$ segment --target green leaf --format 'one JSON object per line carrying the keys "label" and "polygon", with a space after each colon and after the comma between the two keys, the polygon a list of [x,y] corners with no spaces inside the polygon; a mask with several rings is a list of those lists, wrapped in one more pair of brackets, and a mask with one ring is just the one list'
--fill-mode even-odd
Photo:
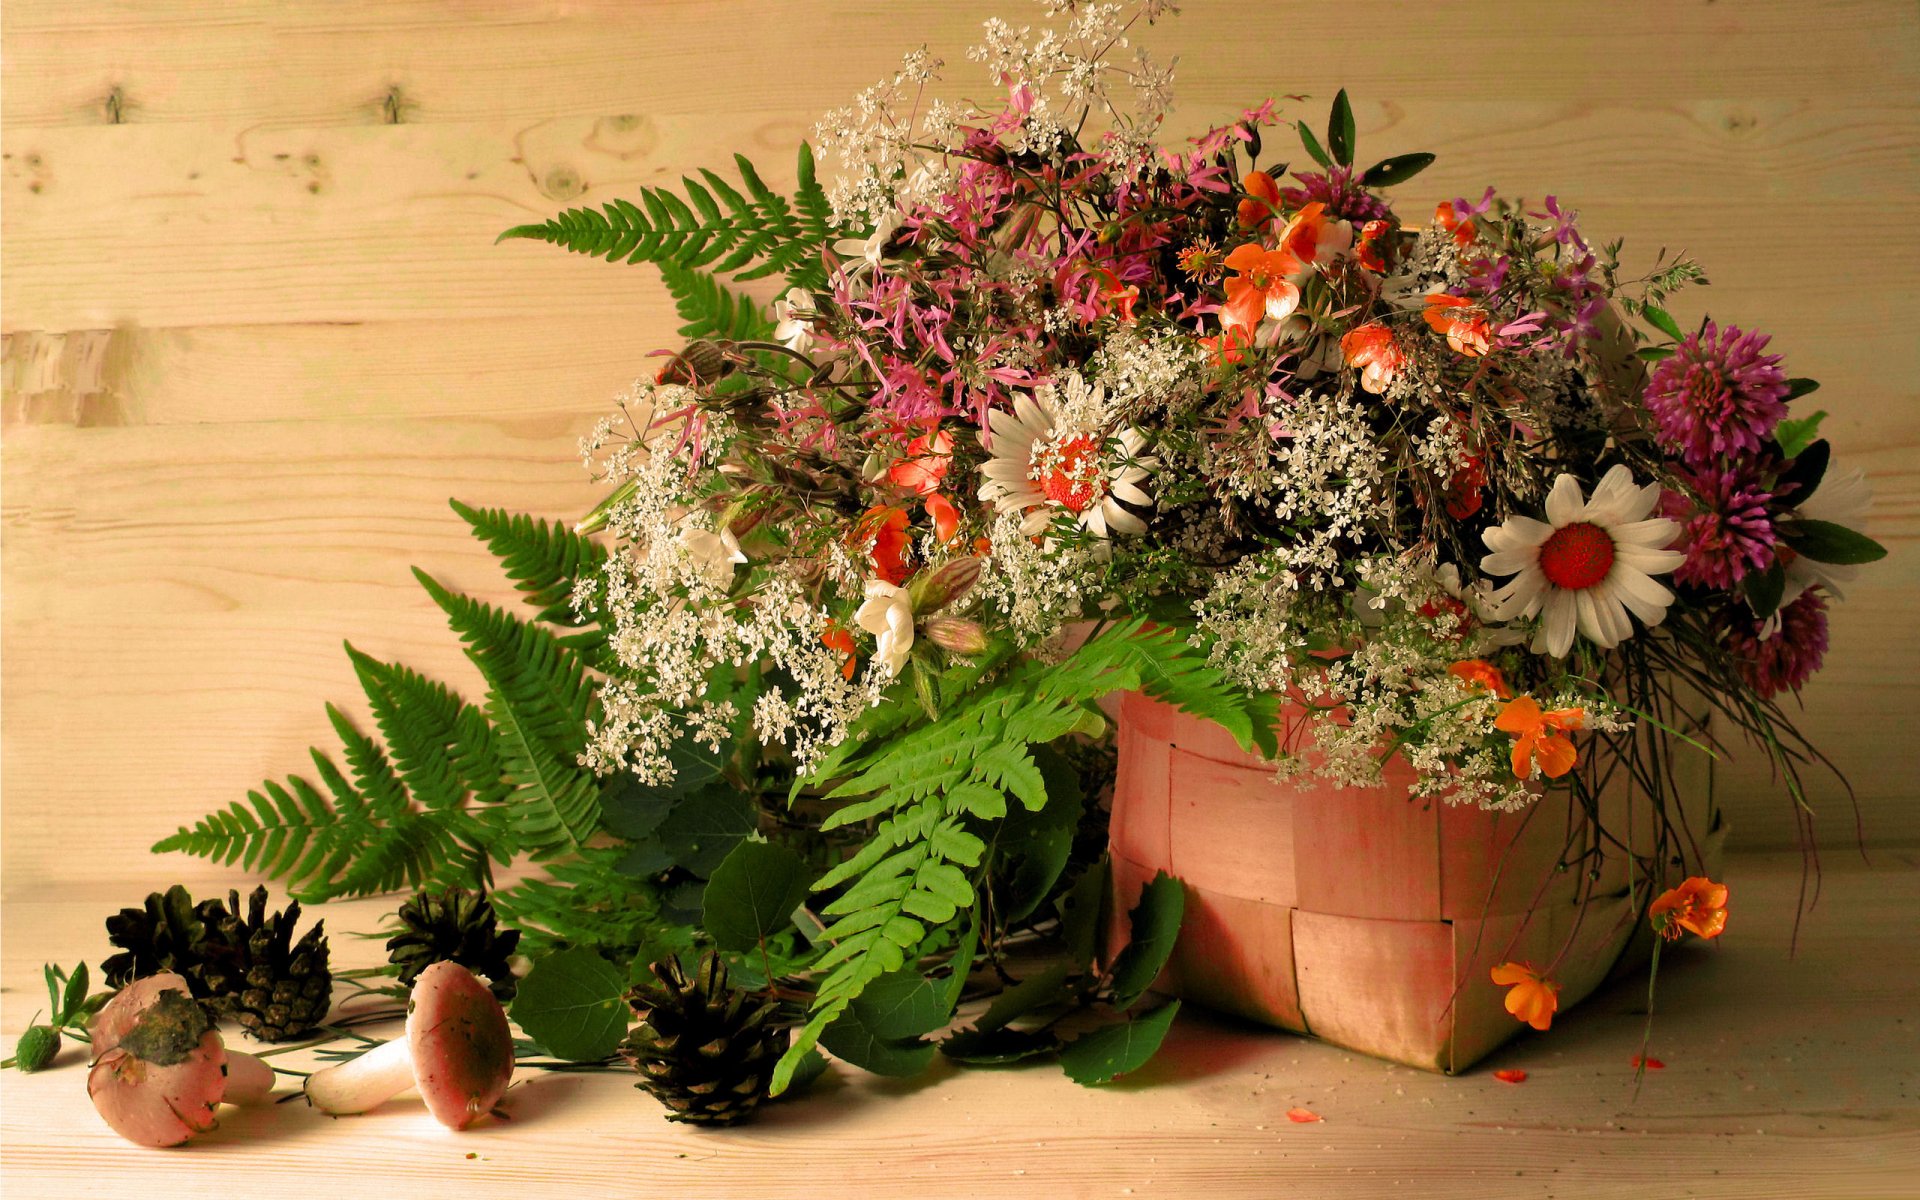
{"label": "green leaf", "polygon": [[897,1040],[925,1035],[945,1026],[952,1018],[952,1008],[943,1003],[945,990],[939,982],[911,969],[884,975],[872,982],[852,1004],[850,1011],[860,1023],[878,1037]]}
{"label": "green leaf", "polygon": [[614,1053],[626,1033],[630,1012],[622,996],[627,987],[623,974],[599,954],[584,947],[558,951],[536,960],[527,976],[520,980],[510,1011],[513,1019],[527,1035],[556,1057],[575,1062],[597,1061]]}
{"label": "green leaf", "polygon": [[67,980],[61,1000],[55,1010],[53,1020],[57,1026],[72,1023],[85,1007],[89,984],[89,969],[84,961],[77,965],[72,974]]}
{"label": "green leaf", "polygon": [[1074,994],[1068,984],[1073,969],[1066,963],[1056,963],[1008,988],[995,998],[986,1011],[973,1025],[977,1031],[989,1031],[1001,1028],[1035,1011],[1063,1003]]}
{"label": "green leaf", "polygon": [[1831,462],[1831,444],[1823,439],[1816,441],[1791,458],[1790,463],[1771,489],[1775,495],[1784,498],[1790,507],[1798,507],[1816,492],[1824,478]]}
{"label": "green leaf", "polygon": [[1000,826],[994,842],[997,865],[992,874],[996,898],[994,912],[1006,926],[1029,917],[1049,896],[1069,861],[1075,833],[1085,804],[1077,772],[1060,754],[1046,747],[1035,747],[1032,753],[1046,806],[1036,811],[1027,808],[1015,809]]}
{"label": "green leaf", "polygon": [[1336,161],[1343,166],[1352,166],[1356,137],[1355,119],[1344,87],[1336,95],[1331,109],[1327,131],[1327,145]]}
{"label": "green leaf", "polygon": [[861,1020],[857,1009],[849,1008],[819,1035],[819,1044],[838,1057],[857,1067],[878,1075],[900,1077],[916,1075],[929,1065],[936,1051],[934,1044],[919,1038],[887,1038],[874,1031]]}
{"label": "green leaf", "polygon": [[683,322],[677,331],[678,336],[687,339],[717,338],[735,341],[768,340],[775,325],[751,298],[731,292],[709,272],[667,261],[659,264],[662,277]]}
{"label": "green leaf", "polygon": [[1383,188],[1395,186],[1415,176],[1435,161],[1435,154],[1418,152],[1388,158],[1367,169],[1360,178],[1362,185],[1374,188]]}
{"label": "green leaf", "polygon": [[810,878],[806,862],[789,847],[742,839],[713,870],[704,890],[701,924],[721,949],[744,951],[757,948],[763,940],[791,926],[792,914],[807,898]]}
{"label": "green leaf", "polygon": [[1110,898],[1111,862],[1105,856],[1099,861],[1086,869],[1061,899],[1062,932],[1070,962],[1078,967],[1090,964],[1094,958],[1098,939],[1104,927],[1104,917]]}
{"label": "green leaf", "polygon": [[1818,390],[1821,384],[1811,378],[1799,377],[1786,380],[1788,389],[1786,400],[1790,402]]}
{"label": "green leaf", "polygon": [[1801,518],[1778,526],[1780,538],[1802,555],[1817,562],[1838,565],[1857,565],[1876,561],[1886,556],[1885,548],[1868,536],[1835,523]]}
{"label": "green leaf", "polygon": [[1112,1004],[1117,1009],[1127,1009],[1152,985],[1172,953],[1184,914],[1185,889],[1179,880],[1162,871],[1143,887],[1139,900],[1130,913],[1131,939],[1115,958],[1112,973]]}
{"label": "green leaf", "polygon": [[1635,351],[1636,357],[1643,361],[1650,362],[1657,362],[1673,356],[1674,350],[1670,347],[1643,347]]}
{"label": "green leaf", "polygon": [[601,792],[601,824],[606,830],[626,839],[638,841],[651,837],[665,821],[684,794],[671,787],[658,787],[642,784],[631,774],[624,771],[608,780]]}
{"label": "green leaf", "polygon": [[1099,1028],[1069,1043],[1060,1054],[1061,1065],[1071,1079],[1084,1085],[1102,1084],[1144,1066],[1158,1050],[1180,1006],[1180,1002],[1174,1001],[1148,1014]]}
{"label": "green leaf", "polygon": [[1785,419],[1779,422],[1775,430],[1774,437],[1784,456],[1790,459],[1795,458],[1815,443],[1820,424],[1828,415],[1826,411],[1819,410],[1806,417]]}
{"label": "green leaf", "polygon": [[1781,563],[1776,559],[1765,570],[1750,572],[1741,582],[1742,591],[1754,615],[1763,621],[1777,611],[1784,594],[1785,572]]}
{"label": "green leaf", "polygon": [[1331,169],[1333,162],[1314,134],[1304,122],[1296,122],[1296,128],[1304,147],[1311,158],[1323,168]]}
{"label": "green leaf", "polygon": [[658,830],[658,839],[673,855],[676,863],[697,876],[708,878],[741,841],[754,832],[758,824],[758,807],[752,796],[723,782],[688,798],[676,806]]}
{"label": "green leaf", "polygon": [[793,1073],[788,1086],[782,1095],[795,1096],[803,1093],[828,1070],[829,1063],[818,1051],[810,1049],[802,1055]]}
{"label": "green leaf", "polygon": [[1653,304],[1649,303],[1642,306],[1642,315],[1648,322],[1676,342],[1682,340],[1684,336],[1676,320],[1665,310]]}
{"label": "green leaf", "polygon": [[1063,1046],[1060,1037],[1049,1030],[1028,1031],[1001,1027],[993,1029],[966,1029],[958,1031],[938,1044],[938,1049],[944,1056],[959,1062],[979,1066],[1005,1065],[1056,1052]]}

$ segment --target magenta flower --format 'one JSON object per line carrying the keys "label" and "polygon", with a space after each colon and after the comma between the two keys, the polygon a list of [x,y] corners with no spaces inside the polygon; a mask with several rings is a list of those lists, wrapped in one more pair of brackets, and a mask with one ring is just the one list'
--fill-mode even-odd
{"label": "magenta flower", "polygon": [[1787,383],[1778,356],[1761,354],[1770,339],[1729,326],[1722,330],[1709,322],[1701,333],[1689,336],[1650,374],[1645,393],[1645,404],[1655,419],[1660,442],[1694,468],[1706,466],[1717,456],[1731,457],[1758,452],[1786,412]]}
{"label": "magenta flower", "polygon": [[1391,212],[1385,201],[1362,188],[1351,168],[1335,165],[1325,174],[1314,172],[1295,172],[1294,177],[1301,186],[1282,189],[1281,196],[1287,210],[1294,211],[1316,201],[1325,204],[1327,214],[1358,224],[1369,220],[1390,218]]}
{"label": "magenta flower", "polygon": [[1677,474],[1695,492],[1692,499],[1675,492],[1667,493],[1663,505],[1664,514],[1684,523],[1680,547],[1687,553],[1686,561],[1673,573],[1676,582],[1718,589],[1731,589],[1751,571],[1763,570],[1774,560],[1776,537],[1768,506],[1773,497],[1752,480],[1733,470],[1705,468]]}
{"label": "magenta flower", "polygon": [[1744,679],[1765,699],[1788,690],[1798,691],[1821,666],[1828,644],[1828,622],[1825,598],[1817,588],[1805,592],[1778,612],[1776,621],[1758,622],[1743,605],[1733,608],[1725,645]]}

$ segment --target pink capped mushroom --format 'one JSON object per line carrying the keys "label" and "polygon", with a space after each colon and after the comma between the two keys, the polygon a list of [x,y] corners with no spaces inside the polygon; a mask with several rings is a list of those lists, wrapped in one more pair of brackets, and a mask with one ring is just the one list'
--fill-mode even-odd
{"label": "pink capped mushroom", "polygon": [[217,1126],[216,1111],[220,1103],[250,1103],[264,1099],[274,1085],[274,1073],[266,1063],[253,1055],[227,1051],[209,1016],[191,996],[186,980],[177,974],[164,973],[137,980],[116,994],[89,1025],[94,1059],[88,1082],[89,1095],[102,1118],[120,1135],[137,1144],[156,1147],[177,1146]]}
{"label": "pink capped mushroom", "polygon": [[489,988],[465,967],[453,962],[438,962],[424,969],[415,981],[409,1000],[406,1034],[339,1065],[312,1074],[304,1087],[309,1101],[324,1112],[337,1115],[365,1112],[410,1087],[416,1088],[435,1120],[454,1130],[464,1129],[497,1106],[511,1079],[515,1063],[512,1037],[504,1010]]}

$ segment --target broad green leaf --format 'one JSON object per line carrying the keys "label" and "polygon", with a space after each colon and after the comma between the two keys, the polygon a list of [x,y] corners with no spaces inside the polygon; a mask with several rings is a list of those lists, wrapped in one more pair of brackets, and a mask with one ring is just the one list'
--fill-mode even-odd
{"label": "broad green leaf", "polygon": [[1418,152],[1396,156],[1382,161],[1369,168],[1362,174],[1360,182],[1366,187],[1383,188],[1395,186],[1413,177],[1435,161],[1435,154]]}
{"label": "broad green leaf", "polygon": [[786,1096],[796,1096],[804,1092],[807,1088],[827,1071],[829,1063],[817,1050],[809,1048],[800,1058],[791,1076],[786,1089],[782,1094]]}
{"label": "broad green leaf", "polygon": [[995,913],[1008,926],[1031,915],[1051,892],[1070,858],[1074,835],[1085,802],[1077,773],[1057,752],[1045,747],[1035,747],[1033,754],[1047,804],[1037,812],[1023,808],[1014,810],[1001,824],[995,835],[996,867],[992,875],[996,896]]}
{"label": "broad green leaf", "polygon": [[1167,962],[1175,945],[1184,913],[1185,889],[1179,880],[1162,871],[1143,887],[1139,900],[1130,913],[1130,940],[1115,958],[1112,971],[1112,1004],[1117,1009],[1127,1009],[1149,988]]}
{"label": "broad green leaf", "polygon": [[512,1018],[528,1036],[556,1057],[577,1062],[596,1061],[614,1053],[626,1033],[630,1012],[622,996],[627,985],[623,974],[598,953],[582,947],[554,952],[536,961],[527,976],[520,980],[511,1008]]}
{"label": "broad green leaf", "polygon": [[1327,146],[1336,161],[1343,166],[1352,166],[1356,137],[1355,121],[1346,92],[1344,88],[1336,94],[1329,117]]}
{"label": "broad green leaf", "polygon": [[1058,963],[1012,986],[1000,994],[974,1024],[975,1030],[984,1032],[1001,1028],[1032,1012],[1066,1001],[1073,994],[1067,983],[1072,970],[1066,963]]}
{"label": "broad green leaf", "polygon": [[658,838],[672,853],[678,865],[701,877],[709,876],[740,841],[756,830],[758,821],[758,808],[753,797],[723,782],[696,794],[677,804],[658,830]]}
{"label": "broad green leaf", "polygon": [[1180,1006],[1177,1000],[1145,1015],[1098,1028],[1069,1043],[1060,1054],[1061,1065],[1070,1078],[1084,1085],[1102,1084],[1141,1067],[1157,1052]]}
{"label": "broad green leaf", "polygon": [[864,1027],[876,1037],[895,1040],[919,1037],[941,1028],[951,1020],[952,1010],[943,1004],[943,989],[939,982],[910,969],[884,975],[872,982],[851,1005],[850,1011]]}
{"label": "broad green leaf", "polygon": [[871,1073],[887,1076],[903,1077],[917,1074],[928,1066],[937,1050],[934,1044],[916,1037],[900,1039],[882,1037],[862,1021],[857,1010],[850,1007],[820,1033],[819,1044],[838,1057]]}
{"label": "broad green leaf", "polygon": [[1784,498],[1790,506],[1798,506],[1815,493],[1825,476],[1831,461],[1831,443],[1819,439],[1795,455],[1772,489],[1775,495]]}
{"label": "broad green leaf", "polygon": [[1785,573],[1781,564],[1776,559],[1764,570],[1749,573],[1742,581],[1741,587],[1749,605],[1756,616],[1763,620],[1773,615],[1778,608],[1784,593]]}
{"label": "broad green leaf", "polygon": [[1296,122],[1296,129],[1303,145],[1310,157],[1323,168],[1331,169],[1333,162],[1314,134],[1304,122]]}
{"label": "broad green leaf", "polygon": [[89,969],[85,962],[80,962],[67,980],[63,995],[55,1010],[54,1021],[58,1024],[70,1023],[81,1013],[86,1003],[89,983]]}
{"label": "broad green leaf", "polygon": [[937,1044],[940,1052],[948,1058],[971,1065],[1004,1065],[1055,1052],[1063,1045],[1059,1036],[1048,1030],[1028,1031],[1001,1027],[987,1030],[963,1029]]}
{"label": "broad green leaf", "polygon": [[1635,351],[1636,356],[1643,361],[1652,362],[1658,362],[1672,356],[1675,351],[1670,347],[1643,347]]}
{"label": "broad green leaf", "polygon": [[1799,377],[1786,380],[1788,389],[1786,400],[1790,402],[1818,390],[1821,384],[1811,378]]}
{"label": "broad green leaf", "polygon": [[1791,418],[1780,421],[1775,430],[1774,436],[1784,455],[1790,459],[1797,457],[1816,442],[1820,423],[1829,415],[1823,410],[1819,410],[1803,418]]}
{"label": "broad green leaf", "polygon": [[1103,928],[1103,918],[1109,902],[1111,862],[1104,858],[1087,868],[1060,901],[1063,932],[1070,963],[1077,968],[1085,967],[1094,960],[1097,940]]}
{"label": "broad green leaf", "polygon": [[1642,316],[1651,324],[1676,342],[1682,340],[1684,336],[1676,320],[1661,307],[1649,303],[1642,306]]}
{"label": "broad green leaf", "polygon": [[807,899],[811,874],[803,858],[790,848],[769,843],[741,839],[712,872],[703,892],[702,925],[719,948],[740,951],[757,948],[765,938],[791,927],[791,914]]}
{"label": "broad green leaf", "polygon": [[623,772],[603,786],[601,797],[601,825],[611,833],[630,840],[645,840],[656,832],[685,793],[669,787],[653,787],[642,784],[629,773]]}
{"label": "broad green leaf", "polygon": [[1855,565],[1876,561],[1886,556],[1885,548],[1868,536],[1835,523],[1815,520],[1797,519],[1778,528],[1781,539],[1802,555],[1817,562],[1839,565]]}

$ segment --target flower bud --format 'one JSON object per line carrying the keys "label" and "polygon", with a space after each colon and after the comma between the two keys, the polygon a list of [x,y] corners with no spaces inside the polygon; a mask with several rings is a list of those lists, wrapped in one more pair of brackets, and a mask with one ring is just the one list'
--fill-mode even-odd
{"label": "flower bud", "polygon": [[656,375],[656,384],[696,386],[713,383],[732,371],[734,364],[729,359],[724,344],[708,339],[698,339],[689,343],[678,353],[672,356]]}
{"label": "flower bud", "polygon": [[26,1030],[17,1041],[15,1049],[15,1061],[18,1069],[24,1073],[31,1073],[46,1067],[57,1054],[61,1040],[57,1031],[46,1025],[35,1025]]}
{"label": "flower bud", "polygon": [[977,622],[963,618],[936,616],[922,621],[921,630],[930,642],[952,653],[967,656],[977,655],[986,651],[988,642],[984,628]]}
{"label": "flower bud", "polygon": [[910,590],[914,611],[918,613],[938,612],[964,597],[977,583],[984,568],[983,560],[972,555],[951,560],[935,570],[921,573],[913,582]]}

